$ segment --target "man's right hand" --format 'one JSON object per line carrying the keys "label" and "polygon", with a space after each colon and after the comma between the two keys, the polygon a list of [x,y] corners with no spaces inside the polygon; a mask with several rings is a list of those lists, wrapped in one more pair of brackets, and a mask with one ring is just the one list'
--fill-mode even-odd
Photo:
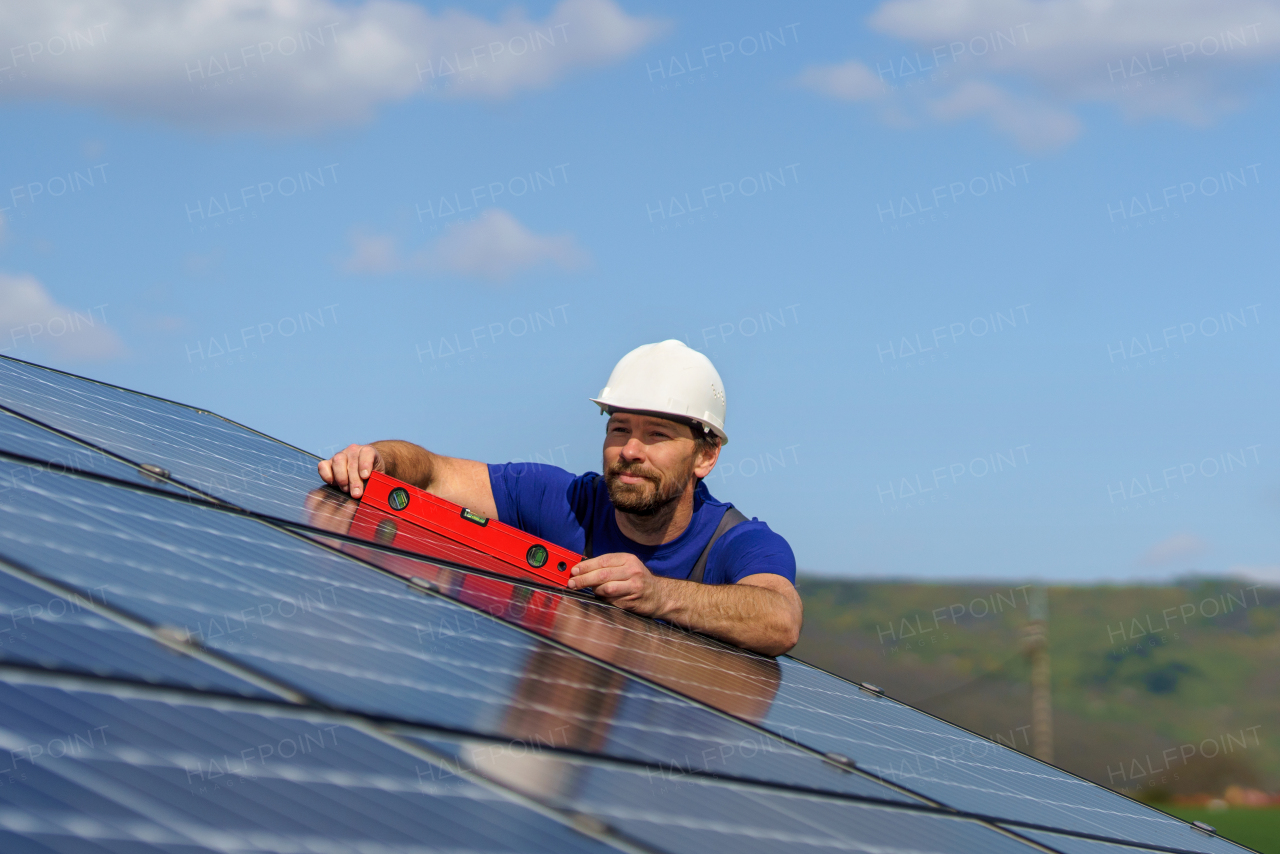
{"label": "man's right hand", "polygon": [[374,446],[353,444],[335,455],[329,460],[321,460],[318,465],[319,476],[325,481],[349,493],[352,498],[360,498],[363,492],[364,484],[372,471],[386,472],[386,465],[382,456]]}

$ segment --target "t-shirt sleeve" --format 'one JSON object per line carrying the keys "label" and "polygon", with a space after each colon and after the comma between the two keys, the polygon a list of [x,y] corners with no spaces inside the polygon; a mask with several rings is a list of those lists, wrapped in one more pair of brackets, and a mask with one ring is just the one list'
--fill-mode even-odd
{"label": "t-shirt sleeve", "polygon": [[499,520],[534,535],[570,549],[577,532],[579,540],[581,529],[570,505],[570,488],[578,478],[566,470],[550,465],[526,463],[488,464],[490,481]]}
{"label": "t-shirt sleeve", "polygon": [[780,575],[795,584],[796,562],[792,548],[783,537],[769,529],[766,523],[756,520],[750,520],[738,524],[727,532],[716,542],[708,558],[704,582],[712,584],[731,584],[751,575],[765,573]]}

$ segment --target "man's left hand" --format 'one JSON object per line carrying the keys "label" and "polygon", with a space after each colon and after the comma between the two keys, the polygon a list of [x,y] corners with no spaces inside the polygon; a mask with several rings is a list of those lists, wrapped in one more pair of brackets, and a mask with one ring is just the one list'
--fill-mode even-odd
{"label": "man's left hand", "polygon": [[592,588],[596,596],[613,605],[646,616],[654,616],[662,609],[661,592],[662,580],[653,575],[635,555],[627,553],[612,553],[586,560],[574,567],[568,585],[569,589]]}

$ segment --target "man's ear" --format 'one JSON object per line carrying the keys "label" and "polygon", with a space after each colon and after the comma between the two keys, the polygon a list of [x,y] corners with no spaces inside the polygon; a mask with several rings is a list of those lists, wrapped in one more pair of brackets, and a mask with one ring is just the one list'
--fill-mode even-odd
{"label": "man's ear", "polygon": [[719,443],[700,445],[695,457],[694,475],[700,479],[706,479],[717,463],[721,448]]}

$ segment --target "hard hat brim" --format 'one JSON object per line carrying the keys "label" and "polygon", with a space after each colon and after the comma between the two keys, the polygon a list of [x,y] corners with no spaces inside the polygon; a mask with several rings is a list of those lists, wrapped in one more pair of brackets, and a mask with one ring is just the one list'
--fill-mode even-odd
{"label": "hard hat brim", "polygon": [[597,405],[602,413],[608,414],[615,411],[619,411],[660,418],[675,421],[700,425],[707,431],[714,433],[720,440],[722,446],[728,444],[728,438],[724,430],[709,422],[688,415],[684,413],[663,411],[648,409],[638,409],[621,406],[596,398],[588,399]]}

